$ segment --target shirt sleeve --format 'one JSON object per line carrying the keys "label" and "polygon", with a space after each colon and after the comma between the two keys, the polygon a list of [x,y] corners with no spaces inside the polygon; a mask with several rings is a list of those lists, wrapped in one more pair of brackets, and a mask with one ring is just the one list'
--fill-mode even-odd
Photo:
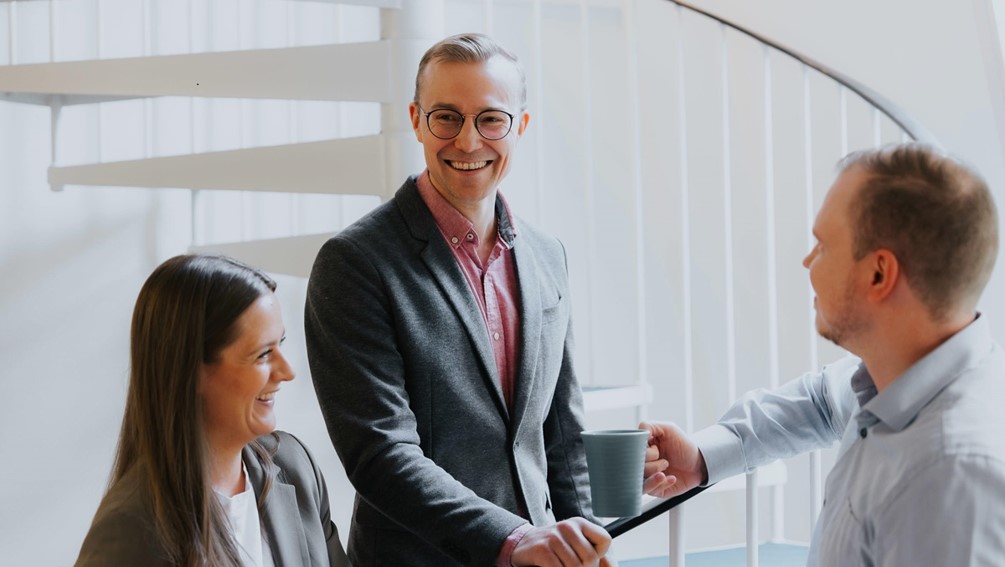
{"label": "shirt sleeve", "polygon": [[512,555],[516,547],[527,533],[532,529],[532,525],[528,523],[516,528],[507,538],[504,543],[496,560],[495,567],[512,567]]}
{"label": "shirt sleeve", "polygon": [[900,483],[903,489],[890,496],[888,504],[878,506],[880,512],[876,518],[866,518],[864,528],[867,555],[873,557],[876,567],[889,567],[907,565],[968,565],[972,567],[988,567],[1001,565],[1005,552],[1005,461],[982,455],[953,455],[941,459],[930,466],[920,467],[914,475]]}
{"label": "shirt sleeve", "polygon": [[851,378],[860,365],[859,359],[849,356],[825,367],[819,373],[807,373],[773,390],[760,389],[749,392],[736,401],[716,424],[695,433],[694,439],[702,454],[709,474],[708,485],[740,473],[748,472],[760,466],[781,458],[787,458],[811,450],[827,447],[839,440],[857,404],[851,385]]}

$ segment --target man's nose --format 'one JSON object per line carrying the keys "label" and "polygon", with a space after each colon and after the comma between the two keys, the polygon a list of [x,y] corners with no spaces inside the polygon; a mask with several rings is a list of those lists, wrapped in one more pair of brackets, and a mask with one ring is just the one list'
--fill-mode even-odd
{"label": "man's nose", "polygon": [[473,117],[469,117],[464,120],[460,131],[454,140],[455,147],[466,153],[470,153],[478,149],[482,146],[482,138],[475,125],[475,121]]}
{"label": "man's nose", "polygon": [[817,246],[814,246],[807,255],[803,258],[802,265],[807,269],[809,269],[811,261],[815,255],[817,250]]}

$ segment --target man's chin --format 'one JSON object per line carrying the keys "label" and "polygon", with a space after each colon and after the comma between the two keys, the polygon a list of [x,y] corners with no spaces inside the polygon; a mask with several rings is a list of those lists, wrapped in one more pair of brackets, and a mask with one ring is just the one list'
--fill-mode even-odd
{"label": "man's chin", "polygon": [[816,323],[816,331],[820,337],[836,345],[843,348],[840,342],[840,337],[820,321],[818,316]]}
{"label": "man's chin", "polygon": [[844,348],[844,345],[842,345],[839,338],[829,334],[821,333],[820,332],[820,336],[824,339],[839,347]]}

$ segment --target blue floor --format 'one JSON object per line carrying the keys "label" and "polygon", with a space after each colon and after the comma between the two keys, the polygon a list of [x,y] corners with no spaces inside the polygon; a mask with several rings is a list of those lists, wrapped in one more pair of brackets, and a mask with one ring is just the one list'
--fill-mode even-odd
{"label": "blue floor", "polygon": [[[808,550],[806,546],[787,544],[766,543],[759,546],[759,564],[764,567],[805,567]],[[685,567],[742,567],[746,565],[746,547],[739,547],[713,551],[687,553],[685,560]],[[669,557],[657,557],[653,558],[619,561],[620,567],[667,567],[669,563]]]}

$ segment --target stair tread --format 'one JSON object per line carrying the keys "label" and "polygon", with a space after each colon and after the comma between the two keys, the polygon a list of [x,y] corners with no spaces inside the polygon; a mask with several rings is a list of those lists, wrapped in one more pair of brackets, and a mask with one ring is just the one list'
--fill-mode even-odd
{"label": "stair tread", "polygon": [[7,93],[6,98],[13,101],[46,103],[48,95],[66,95],[70,103],[87,101],[85,95],[102,101],[117,97],[176,96],[387,102],[392,100],[389,70],[391,49],[388,41],[364,42],[232,51],[11,65],[0,65],[0,93]]}
{"label": "stair tread", "polygon": [[283,145],[89,164],[50,167],[48,180],[54,185],[124,186],[133,187],[175,187],[195,189],[240,190],[303,193],[323,193],[385,196],[391,191],[384,177],[383,135],[372,135]]}

